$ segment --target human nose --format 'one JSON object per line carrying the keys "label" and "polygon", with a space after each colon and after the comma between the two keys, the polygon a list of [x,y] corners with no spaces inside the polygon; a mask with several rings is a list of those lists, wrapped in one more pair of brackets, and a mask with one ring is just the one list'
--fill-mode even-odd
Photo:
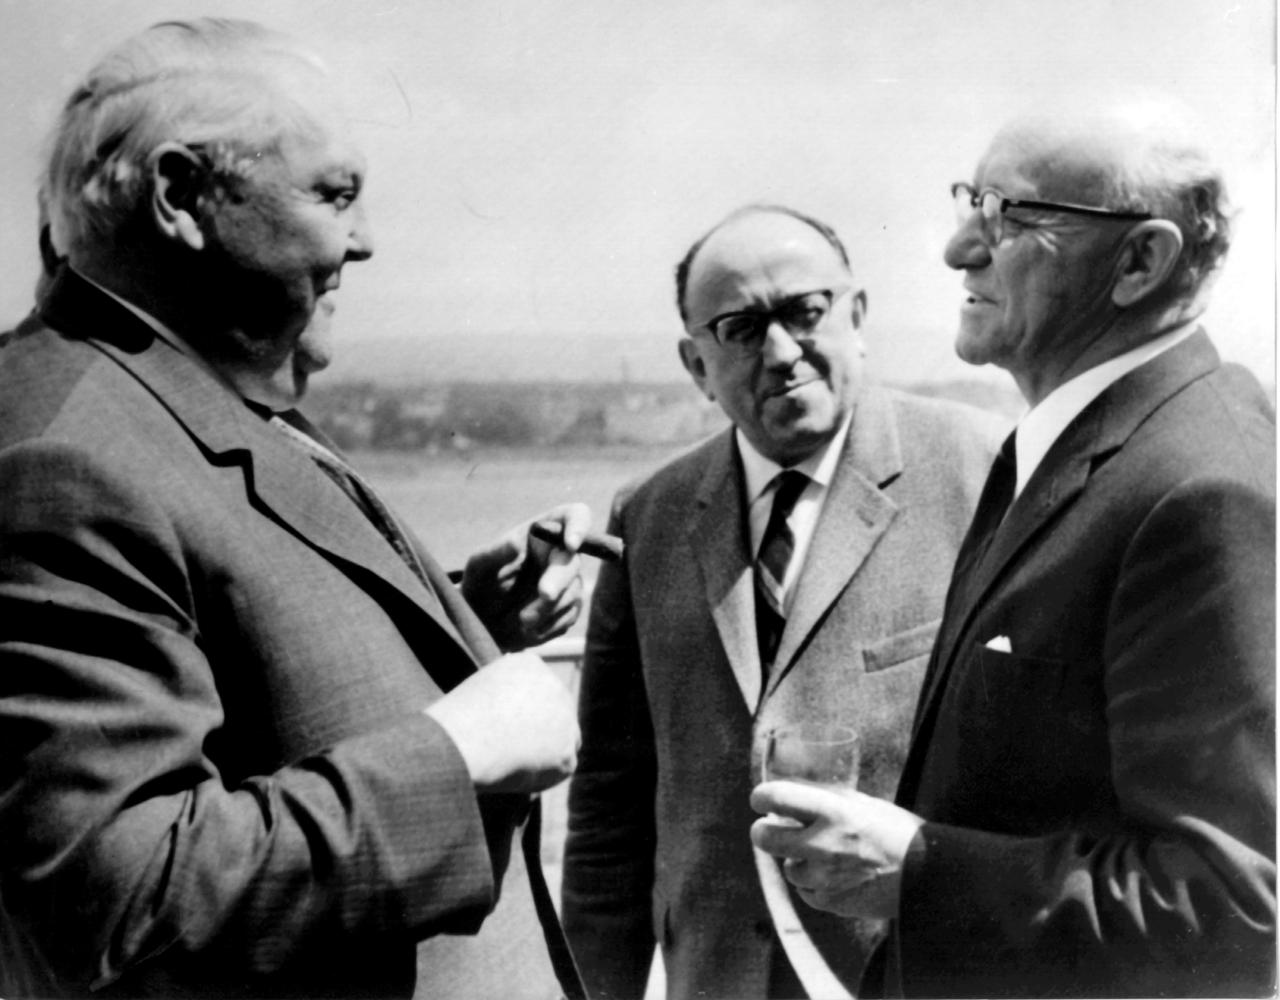
{"label": "human nose", "polygon": [[990,249],[982,235],[982,220],[981,213],[975,210],[968,218],[961,222],[949,240],[944,251],[944,261],[949,267],[959,270],[979,269],[991,262]]}
{"label": "human nose", "polygon": [[779,319],[772,318],[765,329],[765,335],[761,350],[764,363],[769,368],[790,368],[804,354],[801,346]]}
{"label": "human nose", "polygon": [[355,261],[367,260],[372,256],[374,249],[372,235],[365,210],[362,204],[358,202],[351,206],[350,214],[351,224],[348,236],[348,242],[347,259]]}

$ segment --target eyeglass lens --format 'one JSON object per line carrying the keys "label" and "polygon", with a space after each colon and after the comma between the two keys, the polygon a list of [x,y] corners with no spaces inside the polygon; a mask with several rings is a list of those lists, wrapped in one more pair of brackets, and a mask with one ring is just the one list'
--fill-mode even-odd
{"label": "eyeglass lens", "polygon": [[979,198],[973,188],[966,184],[956,184],[953,191],[954,206],[958,223],[965,225],[975,212],[981,212],[981,227],[984,238],[993,243],[999,243],[1002,233],[1001,195],[994,191],[986,191]]}
{"label": "eyeglass lens", "polygon": [[729,346],[754,347],[763,341],[770,323],[779,322],[793,336],[806,336],[815,332],[830,312],[832,299],[831,294],[825,291],[817,291],[789,299],[775,309],[757,313],[739,313],[721,318],[714,326],[712,332],[721,344]]}

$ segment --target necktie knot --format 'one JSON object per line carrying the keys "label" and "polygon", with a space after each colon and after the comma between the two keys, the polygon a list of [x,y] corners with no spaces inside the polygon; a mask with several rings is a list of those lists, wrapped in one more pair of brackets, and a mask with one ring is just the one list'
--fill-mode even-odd
{"label": "necktie knot", "polygon": [[1013,499],[1016,489],[1017,477],[1016,430],[1009,434],[1002,444],[990,475],[993,481],[996,495],[993,499],[999,506],[999,514],[1002,519]]}
{"label": "necktie knot", "polygon": [[1016,466],[1016,430],[1005,439],[991,467],[968,532],[957,557],[957,567],[973,562],[981,557],[988,547],[1001,524],[1014,498],[1017,477]]}
{"label": "necktie knot", "polygon": [[770,521],[779,518],[785,521],[790,515],[803,492],[810,482],[810,477],[803,472],[793,469],[785,469],[774,478],[775,492]]}

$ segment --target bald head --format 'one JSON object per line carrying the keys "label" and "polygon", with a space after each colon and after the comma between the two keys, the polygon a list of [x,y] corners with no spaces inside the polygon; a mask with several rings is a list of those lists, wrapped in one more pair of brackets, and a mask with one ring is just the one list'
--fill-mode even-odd
{"label": "bald head", "polygon": [[785,206],[768,204],[752,204],[736,210],[706,233],[691,246],[676,268],[676,301],[681,318],[687,320],[686,294],[693,265],[704,245],[722,229],[747,218],[762,216],[789,219],[802,224],[820,235],[848,270],[850,266],[849,257],[842,241],[830,226],[812,217]]}

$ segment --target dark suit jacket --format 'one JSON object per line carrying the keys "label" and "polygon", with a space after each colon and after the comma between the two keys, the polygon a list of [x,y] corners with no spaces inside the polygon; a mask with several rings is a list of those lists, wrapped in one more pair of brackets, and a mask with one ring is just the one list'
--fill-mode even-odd
{"label": "dark suit jacket", "polygon": [[525,883],[512,872],[497,916],[501,950],[481,950],[473,935],[494,904],[519,802],[476,798],[463,761],[446,733],[420,711],[496,651],[483,627],[424,554],[437,587],[433,596],[333,482],[201,365],[157,338],[134,315],[68,272],[44,308],[45,325],[0,349],[0,995],[250,995],[409,995],[414,985],[415,941],[431,938],[422,957],[423,989],[443,997],[556,994]]}
{"label": "dark suit jacket", "polygon": [[[627,540],[625,563],[602,568],[592,605],[580,699],[583,748],[570,791],[570,822],[564,882],[564,921],[589,985],[600,996],[640,996],[656,942],[662,946],[669,996],[755,998],[786,989],[786,960],[764,899],[749,837],[751,788],[759,779],[762,735],[780,721],[828,717],[855,723],[863,739],[861,787],[878,795],[892,794],[906,749],[911,712],[941,613],[945,583],[998,439],[994,419],[969,409],[870,388],[861,399],[805,563],[764,699],[748,702],[738,678],[760,678],[741,466],[730,432],[720,435],[618,496],[610,528]],[[845,984],[855,986],[874,928],[831,917],[793,901],[810,937]]]}
{"label": "dark suit jacket", "polygon": [[[902,986],[908,996],[1248,995],[1271,991],[1275,920],[1274,601],[1274,417],[1254,378],[1223,366],[1202,331],[1113,384],[1067,428],[1014,504],[984,560],[958,568],[925,686],[898,801],[928,820],[906,866],[896,938]],[[997,636],[1009,637],[1012,653],[985,648]]]}

